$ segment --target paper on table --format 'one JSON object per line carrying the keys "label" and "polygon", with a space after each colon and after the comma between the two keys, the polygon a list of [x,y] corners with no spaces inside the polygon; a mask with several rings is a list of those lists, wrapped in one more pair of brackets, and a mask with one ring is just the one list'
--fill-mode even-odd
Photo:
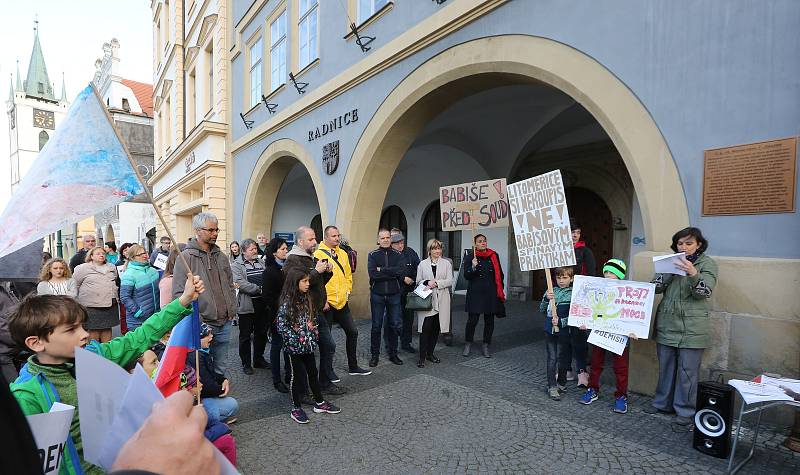
{"label": "paper on table", "polygon": [[685,257],[684,251],[679,253],[662,256],[657,256],[652,258],[654,265],[655,273],[670,274],[685,276],[685,272],[676,266],[676,263],[681,262],[681,259]]}
{"label": "paper on table", "polygon": [[759,402],[776,401],[786,400],[787,401],[794,400],[789,396],[780,388],[771,384],[732,379],[727,382],[737,390],[746,404],[751,404]]}
{"label": "paper on table", "polygon": [[426,299],[432,292],[432,290],[422,283],[421,283],[414,289],[414,293],[420,297],[424,299]]}
{"label": "paper on table", "polygon": [[84,459],[94,464],[100,465],[100,456],[110,428],[124,396],[130,380],[130,376],[124,369],[112,362],[96,354],[81,348],[75,348],[75,359],[77,390],[78,400],[80,409],[79,413],[81,436],[83,447]]}
{"label": "paper on table", "polygon": [[592,330],[587,340],[587,342],[610,351],[618,355],[622,355],[627,344],[628,338],[627,336],[596,330]]}
{"label": "paper on table", "polygon": [[27,421],[35,440],[42,465],[42,473],[47,474],[59,474],[59,467],[63,460],[63,454],[66,450],[66,442],[74,412],[74,406],[55,402],[48,413],[31,415],[26,417]]}

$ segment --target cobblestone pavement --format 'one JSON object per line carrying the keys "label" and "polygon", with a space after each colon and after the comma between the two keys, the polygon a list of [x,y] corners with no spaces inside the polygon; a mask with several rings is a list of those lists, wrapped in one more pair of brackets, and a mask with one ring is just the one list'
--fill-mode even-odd
{"label": "cobblestone pavement", "polygon": [[[600,400],[587,407],[576,402],[581,392],[571,383],[562,401],[550,401],[545,392],[544,350],[540,315],[529,312],[530,305],[510,304],[508,318],[496,321],[492,358],[461,356],[465,315],[457,306],[454,315],[457,343],[451,348],[440,343],[436,350],[442,364],[428,363],[424,369],[417,368],[415,355],[400,353],[406,364],[396,367],[383,357],[372,375],[364,377],[347,376],[343,332],[337,327],[333,331],[337,344],[335,368],[348,392],[332,399],[343,409],[340,415],[318,415],[308,411],[312,423],[300,426],[289,419],[290,397],[273,390],[269,370],[258,370],[250,377],[240,371],[235,345],[231,345],[232,393],[241,403],[240,419],[233,427],[238,446],[239,468],[245,474],[276,473],[370,473],[393,474],[440,473],[576,473],[588,471],[614,473],[724,473],[727,462],[700,454],[691,447],[692,432],[673,423],[671,416],[652,416],[641,412],[651,399],[632,393],[629,399],[629,414],[622,415],[611,412],[613,386],[603,386]],[[755,458],[745,468],[742,473],[800,473],[800,456],[780,446],[787,433],[771,431],[761,432]],[[365,368],[368,357],[369,321],[360,321],[359,360]],[[752,434],[745,430],[745,441]]]}

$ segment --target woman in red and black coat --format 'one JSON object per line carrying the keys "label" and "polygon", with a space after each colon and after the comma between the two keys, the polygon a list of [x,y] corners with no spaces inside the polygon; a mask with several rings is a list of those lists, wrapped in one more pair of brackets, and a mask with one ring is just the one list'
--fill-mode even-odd
{"label": "woman in red and black coat", "polygon": [[482,352],[485,357],[490,357],[489,348],[493,332],[495,315],[504,311],[505,296],[504,291],[504,275],[499,260],[498,254],[493,250],[488,248],[487,236],[478,233],[474,238],[475,256],[468,252],[465,257],[464,268],[465,277],[468,283],[465,306],[468,317],[465,332],[465,344],[463,356],[469,356],[476,326],[482,313],[484,317],[484,323]]}

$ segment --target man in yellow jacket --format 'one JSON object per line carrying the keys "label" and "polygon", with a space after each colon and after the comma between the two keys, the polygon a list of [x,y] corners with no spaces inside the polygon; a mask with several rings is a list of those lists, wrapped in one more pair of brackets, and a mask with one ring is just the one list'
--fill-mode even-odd
{"label": "man in yellow jacket", "polygon": [[[324,317],[331,329],[335,321],[344,330],[346,337],[346,351],[348,362],[349,374],[354,376],[369,375],[371,371],[363,369],[358,365],[356,351],[357,347],[358,331],[355,325],[347,302],[353,286],[352,273],[347,252],[340,248],[341,236],[339,229],[335,226],[326,226],[323,241],[313,255],[316,259],[328,261],[332,264],[333,276],[326,285],[327,300],[323,310]],[[335,346],[330,357],[320,361],[320,385],[326,378],[335,383],[340,381],[333,370],[333,357],[335,350]]]}

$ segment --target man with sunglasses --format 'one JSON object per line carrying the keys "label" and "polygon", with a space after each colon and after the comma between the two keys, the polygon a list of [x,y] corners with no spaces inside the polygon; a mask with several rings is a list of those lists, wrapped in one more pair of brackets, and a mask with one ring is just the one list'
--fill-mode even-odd
{"label": "man with sunglasses", "polygon": [[[210,349],[216,372],[227,376],[228,356],[232,321],[236,314],[236,302],[232,272],[229,259],[216,244],[219,232],[217,216],[210,213],[202,212],[194,216],[192,222],[195,235],[181,254],[189,264],[191,272],[206,283],[206,290],[197,300],[202,321],[211,326],[214,337]],[[187,276],[187,271],[183,259],[176,259],[174,276]],[[185,279],[176,278],[173,281],[173,295],[177,296],[182,295]]]}

